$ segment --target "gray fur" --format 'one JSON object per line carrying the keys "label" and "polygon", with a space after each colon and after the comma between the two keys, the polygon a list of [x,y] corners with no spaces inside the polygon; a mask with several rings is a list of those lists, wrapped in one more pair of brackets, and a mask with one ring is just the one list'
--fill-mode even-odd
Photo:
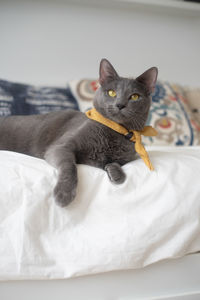
{"label": "gray fur", "polygon": [[[104,169],[108,174],[111,181],[117,184],[124,182],[125,176],[121,166],[135,159],[134,144],[130,142],[123,136],[99,123],[87,118],[85,114],[77,111],[68,111],[53,112],[43,115],[21,116],[11,116],[0,119],[0,149],[18,152],[42,158],[58,169],[58,181],[54,191],[55,199],[58,204],[63,207],[69,204],[74,198],[76,194],[77,178],[77,171],[76,164],[85,164]],[[104,116],[119,123],[129,129],[139,130],[143,128],[146,122],[151,101],[150,94],[155,85],[157,74],[157,68],[151,68],[135,80],[119,77],[110,63],[104,58],[100,64],[100,77],[99,79],[101,86],[97,91],[94,100],[94,106]],[[113,88],[117,93],[117,97],[111,98],[106,91]],[[140,99],[136,101],[130,100],[130,96],[134,93],[140,94]]]}

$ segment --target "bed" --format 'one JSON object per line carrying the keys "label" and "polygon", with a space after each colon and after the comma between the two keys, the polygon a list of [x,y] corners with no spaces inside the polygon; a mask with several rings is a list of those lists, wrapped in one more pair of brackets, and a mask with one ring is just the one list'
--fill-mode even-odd
{"label": "bed", "polygon": [[[16,153],[0,151],[0,296],[1,300],[20,299],[68,299],[72,300],[109,299],[200,299],[200,189],[199,185],[200,169],[200,95],[198,78],[199,62],[198,56],[200,47],[197,37],[199,22],[199,11],[198,6],[176,3],[172,7],[168,0],[163,7],[154,1],[139,3],[135,1],[110,1],[101,5],[97,3],[93,4],[89,1],[80,2],[60,1],[56,4],[45,0],[37,3],[20,0],[17,5],[9,1],[0,4],[2,49],[0,62],[1,68],[0,93],[0,116],[15,115],[40,114],[59,109],[75,109],[84,112],[92,107],[92,100],[94,93],[98,87],[97,71],[99,60],[104,56],[117,63],[122,70],[125,76],[139,74],[149,63],[158,65],[161,71],[160,79],[166,78],[171,80],[158,81],[154,94],[148,122],[156,128],[159,134],[153,139],[147,137],[143,139],[155,168],[154,172],[149,172],[140,158],[123,167],[128,177],[123,185],[117,187],[110,183],[104,171],[83,165],[78,166],[79,185],[76,199],[68,208],[62,209],[55,205],[52,192],[57,176],[57,171],[42,160]],[[134,30],[135,39],[141,42],[135,44],[129,36],[129,30],[122,38],[123,42],[116,52],[114,43],[110,41],[110,34],[116,40],[119,33],[126,32],[127,28],[136,28],[139,21],[140,31]],[[125,57],[119,54],[124,51],[125,36],[127,39],[127,48]],[[106,51],[101,41],[106,42],[109,46]],[[133,73],[131,60],[135,60],[135,68]],[[8,36],[14,37],[7,44]],[[140,53],[134,58],[132,52]],[[99,39],[93,39],[97,32]],[[109,25],[111,17],[114,25]],[[149,51],[145,48],[148,41]],[[102,36],[102,27],[106,34]],[[191,59],[186,59],[188,52]],[[66,41],[62,38],[66,33]],[[82,58],[80,58],[80,42]],[[181,37],[184,30],[185,38]],[[156,33],[153,38],[151,32]]]}
{"label": "bed", "polygon": [[[190,295],[191,299],[198,299],[200,292],[200,253],[200,217],[199,187],[200,165],[200,146],[179,148],[148,147],[150,157],[156,169],[151,175],[141,159],[131,162],[123,167],[127,175],[127,179],[123,185],[119,187],[111,184],[104,171],[90,166],[78,165],[78,176],[79,180],[77,196],[73,203],[66,209],[58,207],[54,202],[52,191],[56,181],[57,173],[55,169],[42,160],[17,153],[4,151],[0,151],[0,164],[1,168],[0,185],[1,212],[0,217],[0,266],[1,294],[4,299],[8,299],[17,292],[21,299],[26,299],[27,295],[24,291],[24,279],[26,288],[29,292],[34,290],[33,297],[41,297],[41,293],[53,300],[57,291],[61,300],[69,293],[71,299],[92,299],[96,293],[96,299],[132,299],[132,295],[138,299],[144,299],[150,296],[154,299],[164,299],[161,297],[181,297]],[[111,285],[107,292],[105,287]],[[8,287],[12,285],[12,292]]]}

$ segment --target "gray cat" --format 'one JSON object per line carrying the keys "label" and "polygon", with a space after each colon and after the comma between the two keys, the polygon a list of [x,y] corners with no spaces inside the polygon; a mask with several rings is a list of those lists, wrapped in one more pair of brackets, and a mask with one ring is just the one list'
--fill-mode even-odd
{"label": "gray cat", "polygon": [[[49,163],[58,169],[58,180],[54,190],[54,194],[57,204],[63,207],[67,206],[74,198],[76,194],[77,180],[77,169],[76,164],[85,164],[104,169],[113,183],[118,184],[123,183],[126,178],[121,166],[135,159],[134,144],[128,140],[122,135],[103,125],[95,121],[90,119],[82,112],[66,110],[68,111],[51,112],[43,115],[19,116],[13,116],[0,118],[0,149],[18,152],[45,159]],[[142,130],[147,119],[151,101],[151,95],[156,83],[158,71],[156,67],[152,67],[135,79],[131,79],[119,77],[117,73],[108,60],[101,59],[99,74],[100,72],[99,82],[101,86],[97,91],[94,98],[94,106],[98,112],[105,117],[118,123],[130,130]]]}

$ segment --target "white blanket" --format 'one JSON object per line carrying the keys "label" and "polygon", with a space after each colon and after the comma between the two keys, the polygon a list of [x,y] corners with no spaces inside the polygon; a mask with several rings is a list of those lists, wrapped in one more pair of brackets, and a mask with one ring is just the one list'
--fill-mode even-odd
{"label": "white blanket", "polygon": [[200,250],[200,147],[193,148],[150,148],[149,154],[156,171],[152,172],[148,170],[141,158],[123,167],[127,175],[127,179],[123,185],[113,185],[109,180],[106,173],[99,169],[83,165],[78,165],[78,172],[79,182],[76,200],[65,209],[56,206],[51,192],[56,183],[57,171],[42,160],[16,153],[0,151],[0,279],[31,279],[62,278],[121,269],[140,268],[160,260],[179,257]]}

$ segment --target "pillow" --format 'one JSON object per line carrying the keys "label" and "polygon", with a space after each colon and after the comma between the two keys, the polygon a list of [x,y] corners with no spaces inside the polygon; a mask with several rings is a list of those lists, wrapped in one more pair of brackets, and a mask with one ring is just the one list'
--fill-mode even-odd
{"label": "pillow", "polygon": [[122,167],[128,178],[122,185],[115,185],[110,182],[106,173],[102,170],[84,165],[78,165],[78,186],[76,199],[65,209],[57,206],[54,201],[52,193],[57,177],[57,171],[43,160],[13,152],[0,151],[0,280],[64,278],[109,271],[140,268],[164,259],[169,259],[183,256],[200,250],[200,187],[199,183],[200,173],[200,147],[152,148],[148,153],[155,168],[154,172],[149,171],[142,159],[138,159]]}
{"label": "pillow", "polygon": [[45,87],[40,87],[29,85],[15,83],[3,80],[0,80],[0,116],[17,115],[42,114],[56,110],[67,109],[79,109],[78,104],[76,100],[72,94],[69,88]]}
{"label": "pillow", "polygon": [[[200,124],[193,114],[191,109],[185,96],[184,90],[180,86],[161,81],[156,84],[155,90],[152,96],[152,103],[147,123],[155,127],[158,132],[157,136],[152,138],[150,137],[144,137],[143,141],[145,145],[182,146],[200,145]],[[81,111],[85,111],[92,107],[92,101],[95,92],[99,85],[97,80],[92,80],[85,79],[78,81],[71,81],[69,85],[73,94],[76,98],[79,104]]]}
{"label": "pillow", "polygon": [[198,121],[200,124],[200,88],[190,88],[185,87],[184,91],[186,99],[188,100],[188,105],[189,105],[191,110],[194,115],[194,116]]}
{"label": "pillow", "polygon": [[71,90],[72,93],[77,100],[81,111],[84,112],[91,108],[93,106],[92,102],[96,91],[99,87],[99,83],[98,80],[94,79],[83,79],[81,80],[74,80],[69,82],[69,86]]}
{"label": "pillow", "polygon": [[147,145],[181,146],[185,146],[200,145],[200,126],[198,122],[195,118],[191,110],[185,97],[184,93],[179,86],[165,82],[157,82],[155,90],[152,96],[152,103],[149,116],[147,123],[152,125],[158,132],[158,134],[155,138],[149,137],[144,137],[144,143]]}

